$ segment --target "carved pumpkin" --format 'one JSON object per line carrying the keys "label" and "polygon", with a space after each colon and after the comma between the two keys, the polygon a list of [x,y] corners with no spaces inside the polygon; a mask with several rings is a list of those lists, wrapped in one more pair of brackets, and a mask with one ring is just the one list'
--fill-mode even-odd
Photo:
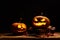
{"label": "carved pumpkin", "polygon": [[34,20],[32,21],[34,26],[38,28],[43,27],[48,27],[50,25],[50,21],[47,17],[43,16],[36,16],[32,19]]}
{"label": "carved pumpkin", "polygon": [[12,26],[13,24],[13,28],[14,32],[25,32],[27,28],[25,24],[23,23],[13,23]]}

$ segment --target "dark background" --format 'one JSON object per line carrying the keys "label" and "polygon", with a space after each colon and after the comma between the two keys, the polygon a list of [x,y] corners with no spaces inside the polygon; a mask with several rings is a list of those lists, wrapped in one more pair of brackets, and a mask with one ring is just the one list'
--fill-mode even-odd
{"label": "dark background", "polygon": [[[1,25],[0,26],[0,32],[11,32],[11,26],[12,28],[11,24],[14,22],[18,22],[20,19],[19,20],[20,17],[24,18],[24,21],[23,22],[27,24],[29,26],[31,26],[31,21],[33,17],[37,15],[41,15],[41,12],[43,12],[43,15],[48,17],[51,21],[51,25],[56,27],[56,31],[59,32],[60,32],[60,14],[59,16],[60,11],[59,8],[60,10],[59,2],[55,1],[57,0],[52,1],[54,0],[47,0],[43,1],[45,0],[39,1],[25,1],[27,0],[23,1],[24,0],[20,1],[8,1],[7,5],[8,3],[8,6],[6,8],[4,5],[4,11],[1,13],[0,18]],[[3,9],[2,8],[2,10],[3,10]],[[3,12],[4,12],[4,13],[3,14]]]}

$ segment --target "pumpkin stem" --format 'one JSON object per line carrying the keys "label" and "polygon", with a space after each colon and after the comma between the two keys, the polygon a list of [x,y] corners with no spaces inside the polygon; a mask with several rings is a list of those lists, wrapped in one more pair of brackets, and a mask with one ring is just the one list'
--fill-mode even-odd
{"label": "pumpkin stem", "polygon": [[19,22],[21,22],[23,18],[21,17]]}
{"label": "pumpkin stem", "polygon": [[41,12],[41,15],[43,15],[43,12]]}

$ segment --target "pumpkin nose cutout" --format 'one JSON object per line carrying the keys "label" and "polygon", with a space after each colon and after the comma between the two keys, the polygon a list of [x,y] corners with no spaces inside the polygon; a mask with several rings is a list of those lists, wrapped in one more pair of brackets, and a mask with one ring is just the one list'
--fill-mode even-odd
{"label": "pumpkin nose cutout", "polygon": [[36,19],[39,21],[42,19],[38,18]]}

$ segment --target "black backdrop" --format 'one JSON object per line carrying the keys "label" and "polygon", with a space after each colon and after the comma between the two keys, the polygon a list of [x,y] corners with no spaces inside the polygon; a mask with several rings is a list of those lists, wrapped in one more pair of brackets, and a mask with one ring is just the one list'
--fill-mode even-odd
{"label": "black backdrop", "polygon": [[1,20],[0,32],[11,32],[11,28],[12,26],[11,25],[12,23],[17,21],[18,22],[20,17],[23,17],[24,18],[24,22],[29,26],[31,26],[31,21],[34,16],[42,14],[40,13],[43,12],[43,15],[48,17],[51,21],[51,25],[56,27],[56,31],[60,31],[59,27],[60,29],[59,25],[60,27],[59,22],[60,24],[60,17],[59,19],[60,15],[59,16],[60,11],[59,13],[60,9],[59,11],[60,7],[56,0],[52,1],[52,0],[47,1],[49,0],[42,1],[44,0],[40,1],[8,1],[8,7],[5,8],[4,14],[2,13],[1,12],[0,19],[1,19],[0,22]]}

